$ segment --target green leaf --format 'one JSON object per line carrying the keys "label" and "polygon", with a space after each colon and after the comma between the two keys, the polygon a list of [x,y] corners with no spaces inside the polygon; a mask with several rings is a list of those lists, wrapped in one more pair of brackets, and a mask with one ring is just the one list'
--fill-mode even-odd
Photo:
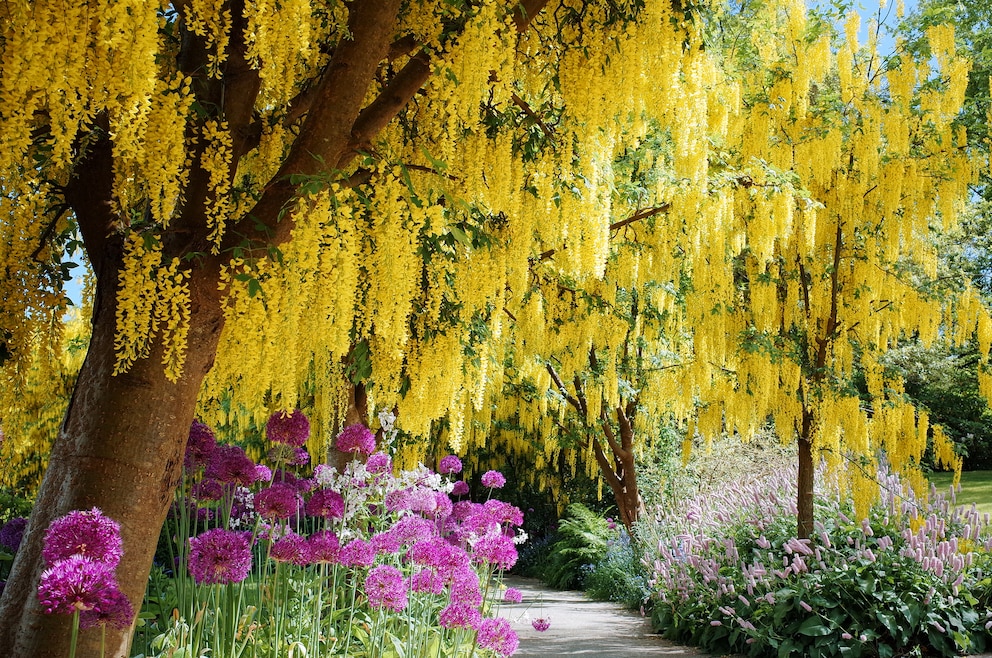
{"label": "green leaf", "polygon": [[824,624],[822,618],[818,616],[814,616],[806,618],[795,632],[799,634],[809,636],[824,636],[830,634],[830,628]]}
{"label": "green leaf", "polygon": [[262,288],[260,283],[256,278],[252,278],[248,280],[248,291],[249,297],[254,298],[258,293],[262,292]]}
{"label": "green leaf", "polygon": [[470,248],[472,247],[471,239],[469,237],[462,229],[455,225],[449,226],[449,230],[453,237],[459,242]]}

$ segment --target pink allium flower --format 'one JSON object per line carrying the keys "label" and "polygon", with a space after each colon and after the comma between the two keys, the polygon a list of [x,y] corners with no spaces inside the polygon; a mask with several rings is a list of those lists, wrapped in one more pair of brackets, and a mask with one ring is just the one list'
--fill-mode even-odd
{"label": "pink allium flower", "polygon": [[12,553],[16,553],[21,542],[28,523],[28,519],[23,517],[16,517],[11,519],[0,527],[0,546],[4,547]]}
{"label": "pink allium flower", "polygon": [[355,424],[347,427],[342,430],[337,437],[335,447],[339,452],[356,452],[371,455],[375,450],[375,438],[371,431],[363,425],[359,424]]}
{"label": "pink allium flower", "polygon": [[383,532],[377,533],[372,536],[370,542],[377,554],[389,554],[398,552],[401,546],[401,540],[395,535],[388,530]]}
{"label": "pink allium flower", "polygon": [[468,484],[463,481],[458,481],[454,483],[451,493],[452,496],[463,496],[468,494],[470,490]]}
{"label": "pink allium flower", "polygon": [[437,472],[443,474],[461,473],[463,466],[461,460],[455,455],[451,454],[446,456],[441,459],[438,467]]}
{"label": "pink allium flower", "polygon": [[453,603],[441,610],[439,614],[439,622],[442,627],[447,628],[473,628],[483,620],[480,611],[475,607],[469,605],[458,603]]}
{"label": "pink allium flower", "polygon": [[100,605],[92,609],[81,612],[79,624],[83,629],[101,626],[107,626],[122,630],[129,627],[134,616],[134,610],[127,596],[117,588],[107,591],[103,601]]}
{"label": "pink allium flower", "polygon": [[234,484],[247,487],[252,485],[257,480],[256,465],[245,453],[243,449],[239,446],[219,444],[205,470],[205,476],[209,478],[215,478],[223,483]]}
{"label": "pink allium flower", "polygon": [[544,632],[548,630],[550,626],[550,621],[546,618],[537,618],[531,623],[534,629],[539,632]]}
{"label": "pink allium flower", "polygon": [[260,465],[256,465],[256,474],[255,472],[257,482],[272,482],[273,478],[273,473],[271,469],[267,466],[259,464]]}
{"label": "pink allium flower", "polygon": [[498,489],[503,487],[507,483],[505,478],[499,471],[491,470],[483,474],[481,481],[482,485],[488,488],[494,488]]}
{"label": "pink allium flower", "polygon": [[374,563],[375,555],[375,551],[369,542],[359,539],[355,539],[350,542],[341,548],[339,555],[339,562],[345,566],[356,567],[369,567]]}
{"label": "pink allium flower", "polygon": [[289,465],[294,466],[303,466],[309,463],[310,459],[310,455],[305,448],[300,447],[295,449],[291,457],[288,462]]}
{"label": "pink allium flower", "polygon": [[282,483],[276,483],[258,492],[254,498],[254,506],[257,513],[263,518],[270,521],[289,518],[297,513],[302,506],[302,499],[293,485]]}
{"label": "pink allium flower", "polygon": [[300,566],[304,566],[313,562],[311,558],[310,546],[307,540],[303,537],[294,533],[290,532],[273,542],[270,548],[270,557],[277,562],[290,562]]}
{"label": "pink allium flower", "polygon": [[209,463],[217,447],[216,439],[212,430],[207,425],[195,419],[191,426],[186,446],[184,460],[184,469],[188,472],[193,472]]}
{"label": "pink allium flower", "polygon": [[119,589],[113,572],[114,567],[104,561],[97,561],[81,554],[75,554],[63,559],[57,560],[42,573],[37,593],[41,606],[46,614],[72,614],[77,611],[97,610],[108,603],[108,592]]}
{"label": "pink allium flower", "polygon": [[386,496],[384,502],[385,507],[388,511],[393,512],[405,511],[410,510],[411,499],[410,490],[406,489],[390,491]]}
{"label": "pink allium flower", "polygon": [[390,533],[397,537],[402,544],[413,544],[416,542],[429,539],[435,534],[435,528],[433,523],[419,516],[405,515],[390,528]]}
{"label": "pink allium flower", "polygon": [[514,588],[507,588],[504,594],[503,598],[504,602],[509,603],[520,603],[523,598],[522,592],[518,589]]}
{"label": "pink allium flower", "polygon": [[317,517],[321,517],[329,519],[338,519],[343,517],[344,513],[344,501],[342,496],[338,492],[328,489],[318,489],[312,494],[311,498],[307,501],[305,510],[307,515]]}
{"label": "pink allium flower", "polygon": [[250,533],[222,529],[217,528],[190,539],[190,549],[188,567],[190,573],[198,584],[223,584],[239,582],[246,578],[252,566],[252,556],[250,544]]}
{"label": "pink allium flower", "polygon": [[407,559],[417,564],[434,568],[444,575],[448,576],[463,568],[467,568],[470,561],[468,555],[461,549],[448,543],[438,536],[426,540],[418,541],[407,551]]}
{"label": "pink allium flower", "polygon": [[390,455],[384,452],[380,451],[371,454],[367,460],[365,465],[368,472],[374,474],[385,473],[391,471],[392,467],[392,461]]}
{"label": "pink allium flower", "polygon": [[477,638],[477,643],[480,647],[491,650],[500,656],[508,656],[514,653],[520,644],[517,634],[512,630],[509,620],[501,617],[483,619],[476,627],[478,631]]}
{"label": "pink allium flower", "polygon": [[370,570],[365,580],[364,587],[369,604],[373,608],[385,608],[395,611],[400,611],[406,608],[408,600],[403,575],[398,569],[390,565],[378,565]]}
{"label": "pink allium flower", "polygon": [[428,567],[424,567],[415,572],[411,579],[411,589],[413,592],[434,594],[439,595],[444,592],[445,584],[443,578],[433,569]]}
{"label": "pink allium flower", "polygon": [[74,511],[53,521],[46,532],[42,554],[47,566],[52,566],[55,562],[77,554],[108,564],[111,569],[117,566],[123,554],[123,547],[119,524],[102,513],[99,509],[94,507],[91,511]]}
{"label": "pink allium flower", "polygon": [[522,511],[514,505],[495,499],[491,499],[482,504],[483,510],[491,516],[494,521],[500,524],[508,524],[519,527],[523,524],[524,517]]}
{"label": "pink allium flower", "polygon": [[340,549],[339,539],[336,534],[331,531],[323,530],[315,533],[308,538],[309,549],[311,558],[314,563],[319,563],[334,564],[338,562]]}
{"label": "pink allium flower", "polygon": [[433,518],[440,520],[446,519],[451,513],[453,509],[453,505],[448,495],[440,491],[433,492],[435,504],[432,514]]}
{"label": "pink allium flower", "polygon": [[304,446],[310,435],[310,424],[308,419],[302,411],[296,409],[287,414],[284,410],[272,413],[266,425],[266,436],[271,442],[297,447]]}
{"label": "pink allium flower", "polygon": [[450,599],[452,603],[461,603],[478,607],[482,605],[483,599],[478,575],[472,568],[464,567],[454,571],[450,589]]}
{"label": "pink allium flower", "polygon": [[473,547],[472,561],[479,564],[488,563],[499,569],[510,569],[516,562],[518,557],[516,547],[510,537],[502,534],[489,534],[479,539]]}

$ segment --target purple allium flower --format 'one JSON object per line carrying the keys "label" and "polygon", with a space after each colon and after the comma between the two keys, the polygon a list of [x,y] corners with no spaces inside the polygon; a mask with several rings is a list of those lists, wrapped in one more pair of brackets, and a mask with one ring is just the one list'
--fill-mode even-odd
{"label": "purple allium flower", "polygon": [[14,517],[0,527],[0,546],[4,547],[12,553],[16,553],[21,542],[28,523],[28,519],[23,517]]}
{"label": "purple allium flower", "polygon": [[114,567],[104,561],[97,561],[81,554],[75,554],[63,559],[57,560],[42,573],[37,593],[40,603],[46,614],[72,614],[77,611],[97,610],[108,603],[108,592],[119,589],[113,572]]}
{"label": "purple allium flower", "polygon": [[397,537],[402,544],[412,544],[418,541],[430,539],[435,533],[435,528],[434,523],[418,516],[406,515],[396,522],[390,529],[390,533]]}
{"label": "purple allium flower", "polygon": [[508,569],[517,563],[517,547],[513,544],[513,539],[503,534],[490,534],[478,540],[472,548],[472,561],[478,564],[486,562],[499,569]]}
{"label": "purple allium flower", "polygon": [[190,539],[190,550],[188,568],[190,573],[198,584],[223,584],[239,582],[246,578],[252,566],[252,556],[250,544],[251,533],[220,529],[213,529]]}
{"label": "purple allium flower", "polygon": [[255,468],[255,476],[257,482],[271,482],[273,479],[273,471],[267,466],[259,464]]}
{"label": "purple allium flower", "polygon": [[481,480],[482,485],[488,488],[501,488],[507,483],[505,478],[499,471],[491,470],[482,475]]}
{"label": "purple allium flower", "polygon": [[478,646],[491,650],[500,656],[509,656],[517,650],[519,643],[518,635],[512,630],[509,620],[501,617],[483,619],[476,627],[478,631],[477,638]]}
{"label": "purple allium flower", "polygon": [[257,479],[256,464],[248,457],[240,446],[219,444],[205,470],[205,477],[214,478],[224,483],[235,484],[242,486],[251,486]]}
{"label": "purple allium flower", "polygon": [[113,628],[124,629],[129,627],[134,616],[134,610],[127,596],[117,588],[108,591],[100,605],[92,609],[81,612],[79,624],[84,629],[105,625]]}
{"label": "purple allium flower", "polygon": [[274,412],[266,424],[266,434],[269,440],[273,442],[297,447],[304,446],[310,435],[310,424],[308,419],[302,411],[296,409],[288,414],[283,411]]}
{"label": "purple allium flower", "polygon": [[302,479],[298,477],[292,472],[281,468],[277,468],[273,475],[273,481],[283,484],[290,485],[297,491],[302,493],[308,491],[311,486],[311,481],[306,479]]}
{"label": "purple allium flower", "polygon": [[371,455],[375,450],[375,438],[371,431],[363,425],[359,424],[355,424],[344,428],[337,437],[335,447],[339,452],[356,452]]}
{"label": "purple allium flower", "polygon": [[99,509],[94,507],[91,511],[76,510],[53,521],[46,532],[44,540],[43,555],[46,565],[51,566],[58,561],[77,554],[108,564],[112,570],[118,565],[123,554],[123,547],[119,524],[102,513]]}
{"label": "purple allium flower", "polygon": [[461,461],[455,454],[450,454],[441,459],[438,467],[437,472],[443,474],[461,473],[463,466]]}
{"label": "purple allium flower", "polygon": [[310,462],[310,456],[305,448],[295,448],[292,455],[288,462],[289,465],[294,466],[304,466]]}
{"label": "purple allium flower", "polygon": [[338,562],[340,549],[339,539],[336,534],[331,531],[323,530],[315,533],[308,538],[309,549],[311,558],[314,563],[321,563],[334,564]]}
{"label": "purple allium flower", "polygon": [[453,509],[453,505],[448,495],[440,491],[433,492],[435,502],[435,506],[433,510],[432,515],[435,519],[442,520],[446,519],[451,513]]}
{"label": "purple allium flower", "polygon": [[522,511],[514,505],[495,499],[491,499],[482,504],[483,510],[490,515],[495,522],[501,524],[508,524],[518,527],[522,525],[524,519]]}
{"label": "purple allium flower", "polygon": [[470,490],[467,483],[463,481],[456,481],[453,485],[451,493],[452,496],[463,496],[468,494]]}
{"label": "purple allium flower", "polygon": [[375,555],[375,551],[369,542],[359,539],[355,539],[350,542],[341,548],[339,555],[339,562],[345,566],[356,567],[369,567],[374,563]]}
{"label": "purple allium flower", "polygon": [[536,618],[532,623],[534,629],[539,632],[543,632],[548,630],[550,626],[550,621],[546,618]]}
{"label": "purple allium flower", "polygon": [[369,604],[373,608],[385,608],[395,611],[400,611],[407,607],[407,593],[402,573],[396,568],[390,565],[378,565],[370,570],[365,580],[364,587]]}
{"label": "purple allium flower", "polygon": [[224,494],[224,487],[222,483],[215,479],[211,478],[205,478],[192,486],[191,493],[193,498],[199,501],[217,501],[222,499]]}
{"label": "purple allium flower", "polygon": [[377,554],[389,554],[398,552],[401,545],[400,539],[388,530],[383,532],[377,533],[372,536],[370,542]]}
{"label": "purple allium flower", "polygon": [[441,610],[439,614],[439,622],[442,627],[449,628],[473,628],[482,621],[481,612],[475,607],[460,603],[453,603]]}
{"label": "purple allium flower", "polygon": [[343,517],[344,513],[344,500],[340,493],[329,489],[318,489],[312,494],[311,498],[307,501],[305,509],[307,515],[317,517],[321,517],[331,519],[338,519]]}
{"label": "purple allium flower", "polygon": [[411,591],[419,593],[428,593],[438,595],[444,593],[445,584],[444,579],[433,569],[428,567],[424,567],[417,570],[411,578]]}
{"label": "purple allium flower", "polygon": [[410,490],[406,489],[390,491],[386,496],[384,502],[385,507],[388,511],[393,512],[406,511],[410,509]]}
{"label": "purple allium flower", "polygon": [[419,541],[410,548],[407,553],[407,559],[417,564],[434,568],[447,577],[463,568],[467,568],[470,562],[467,554],[460,548],[450,544],[440,537],[434,537],[427,540]]}
{"label": "purple allium flower", "polygon": [[257,513],[263,518],[270,521],[289,518],[297,513],[302,506],[302,499],[293,485],[282,483],[276,483],[258,492],[254,498],[254,506]]}
{"label": "purple allium flower", "polygon": [[303,537],[294,533],[290,532],[276,540],[270,548],[270,557],[277,562],[290,562],[300,566],[304,566],[313,562],[310,551],[310,546],[307,540]]}
{"label": "purple allium flower", "polygon": [[504,602],[509,603],[520,603],[523,598],[522,592],[518,589],[510,587],[505,590],[503,598]]}
{"label": "purple allium flower", "polygon": [[380,451],[371,454],[367,460],[365,465],[368,472],[374,474],[385,473],[391,471],[392,467],[392,461],[389,455],[384,452]]}
{"label": "purple allium flower", "polygon": [[407,499],[408,505],[407,509],[428,514],[432,514],[437,508],[437,501],[435,495],[435,491],[427,487],[418,487],[409,490]]}
{"label": "purple allium flower", "polygon": [[478,575],[474,570],[468,567],[463,567],[455,571],[451,582],[450,593],[450,599],[452,603],[460,603],[478,607],[482,605],[483,598]]}
{"label": "purple allium flower", "polygon": [[194,420],[190,429],[184,457],[184,469],[189,473],[193,472],[209,463],[217,447],[216,439],[212,429],[198,420]]}

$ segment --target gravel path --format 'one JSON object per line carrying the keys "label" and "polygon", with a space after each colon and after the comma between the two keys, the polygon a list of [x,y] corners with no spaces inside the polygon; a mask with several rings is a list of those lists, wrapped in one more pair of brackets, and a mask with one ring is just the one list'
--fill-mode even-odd
{"label": "gravel path", "polygon": [[[554,658],[562,656],[585,656],[597,658],[624,658],[632,656],[692,657],[709,655],[690,647],[677,645],[653,633],[648,620],[613,603],[591,601],[580,592],[551,590],[536,580],[508,576],[503,582],[509,587],[514,587],[522,591],[524,598],[523,603],[501,606],[500,615],[510,619],[520,638],[520,647],[515,656],[541,656],[545,658]],[[540,616],[550,620],[549,630],[542,632],[535,631],[531,622]]]}

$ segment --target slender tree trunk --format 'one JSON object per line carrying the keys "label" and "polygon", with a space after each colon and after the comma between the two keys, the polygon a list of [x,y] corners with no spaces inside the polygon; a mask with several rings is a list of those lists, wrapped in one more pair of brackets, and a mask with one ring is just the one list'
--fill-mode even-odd
{"label": "slender tree trunk", "polygon": [[812,445],[812,432],[813,422],[812,413],[804,409],[801,432],[798,443],[798,467],[797,482],[798,486],[797,501],[797,538],[802,539],[808,539],[812,536],[814,527],[814,500],[813,496],[814,486],[814,465]]}
{"label": "slender tree trunk", "polygon": [[[149,357],[136,363],[127,374],[114,376],[115,352],[116,275],[103,278],[94,314],[92,339],[64,421],[54,445],[47,470],[26,533],[0,603],[0,656],[7,658],[63,658],[68,655],[71,615],[44,615],[35,592],[44,565],[41,550],[44,534],[51,521],[73,510],[97,507],[121,524],[125,555],[116,571],[119,583],[135,610],[140,607],[160,529],[179,478],[186,443],[200,385],[214,358],[223,321],[215,278],[201,271],[191,283],[192,317],[184,376],[176,383],[166,380],[158,344]],[[132,629],[107,629],[107,656],[127,657]],[[100,656],[100,630],[81,630],[77,657]]]}

